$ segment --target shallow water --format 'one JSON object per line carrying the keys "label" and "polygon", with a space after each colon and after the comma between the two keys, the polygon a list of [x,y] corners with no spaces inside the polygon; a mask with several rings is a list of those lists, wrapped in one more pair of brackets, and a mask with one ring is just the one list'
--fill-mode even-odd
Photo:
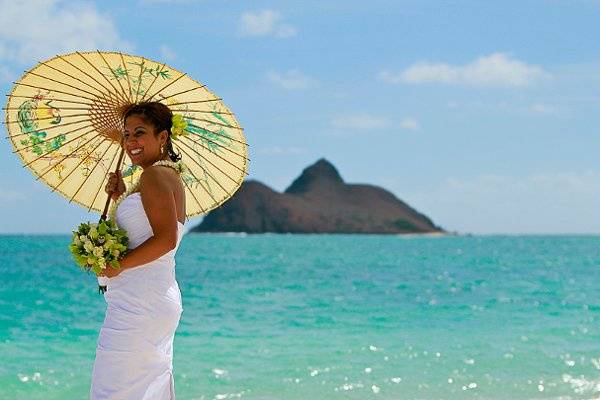
{"label": "shallow water", "polygon": [[[178,399],[599,399],[600,391],[600,236],[559,236],[411,237],[370,235],[258,235],[186,234],[177,254],[177,273],[185,307],[175,341],[174,370]],[[105,308],[104,299],[95,292],[95,277],[80,272],[70,259],[67,236],[0,236],[0,273],[5,284],[0,287],[0,399],[80,399],[87,398],[97,336]]]}

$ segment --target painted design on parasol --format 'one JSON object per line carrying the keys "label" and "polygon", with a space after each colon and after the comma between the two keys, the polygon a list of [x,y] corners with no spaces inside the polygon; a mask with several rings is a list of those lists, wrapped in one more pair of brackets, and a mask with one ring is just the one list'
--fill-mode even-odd
{"label": "painted design on parasol", "polygon": [[61,147],[66,138],[65,134],[61,134],[51,139],[47,139],[47,133],[44,129],[49,126],[58,125],[61,121],[60,110],[56,107],[52,105],[52,99],[48,98],[49,92],[46,94],[40,92],[31,99],[27,99],[20,104],[17,114],[18,125],[22,134],[28,135],[28,138],[20,140],[20,144],[24,146],[30,146],[29,150],[33,153],[39,156],[52,152]]}
{"label": "painted design on parasol", "polygon": [[132,86],[132,94],[138,96],[144,96],[149,88],[157,78],[161,78],[163,80],[172,80],[171,72],[162,65],[156,63],[154,67],[147,67],[145,59],[139,62],[128,62],[125,63],[136,67],[140,72],[136,75],[130,68],[126,68],[123,64],[120,64],[115,67],[105,67],[104,69],[109,71],[103,74],[110,79],[119,81],[120,80],[129,81]]}

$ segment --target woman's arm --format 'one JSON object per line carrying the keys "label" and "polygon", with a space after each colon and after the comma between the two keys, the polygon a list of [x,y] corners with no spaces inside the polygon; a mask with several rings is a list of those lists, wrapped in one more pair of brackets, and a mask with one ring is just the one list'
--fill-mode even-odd
{"label": "woman's arm", "polygon": [[118,275],[122,270],[135,267],[153,261],[176,247],[178,236],[177,214],[173,186],[174,175],[170,170],[158,166],[146,168],[140,179],[140,192],[143,206],[153,231],[153,236],[134,249],[129,251],[120,262],[121,270],[115,270],[111,268],[105,268],[105,276],[112,277]]}

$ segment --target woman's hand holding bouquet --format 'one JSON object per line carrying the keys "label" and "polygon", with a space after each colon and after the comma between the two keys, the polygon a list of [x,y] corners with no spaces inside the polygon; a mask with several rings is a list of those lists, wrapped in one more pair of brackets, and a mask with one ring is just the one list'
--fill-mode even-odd
{"label": "woman's hand holding bouquet", "polygon": [[[128,239],[127,234],[124,230],[118,228],[114,220],[101,220],[97,223],[81,223],[77,230],[73,231],[72,242],[69,248],[77,264],[84,270],[94,272],[98,277],[98,281],[102,291],[104,291],[107,283],[107,279],[120,273],[120,261],[127,250]],[[115,201],[125,192],[125,185],[120,170],[115,173],[110,173],[105,190]]]}

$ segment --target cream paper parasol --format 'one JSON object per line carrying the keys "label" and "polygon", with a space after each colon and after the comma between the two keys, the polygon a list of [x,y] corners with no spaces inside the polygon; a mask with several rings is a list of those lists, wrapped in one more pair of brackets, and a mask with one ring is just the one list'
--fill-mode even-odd
{"label": "cream paper parasol", "polygon": [[186,217],[205,214],[220,205],[232,196],[240,186],[248,170],[247,144],[242,129],[234,115],[221,99],[199,82],[165,64],[142,57],[113,52],[94,51],[60,55],[42,62],[26,73],[16,82],[5,107],[5,122],[14,151],[38,179],[72,202],[102,213],[104,219],[109,202],[103,189],[109,172],[119,169],[123,158],[123,174],[126,184],[131,185],[141,175],[141,168],[132,164],[120,146],[123,124],[122,113],[132,104],[148,101],[160,101],[170,108],[179,122],[177,136],[172,145],[187,168],[181,175],[186,191]]}

